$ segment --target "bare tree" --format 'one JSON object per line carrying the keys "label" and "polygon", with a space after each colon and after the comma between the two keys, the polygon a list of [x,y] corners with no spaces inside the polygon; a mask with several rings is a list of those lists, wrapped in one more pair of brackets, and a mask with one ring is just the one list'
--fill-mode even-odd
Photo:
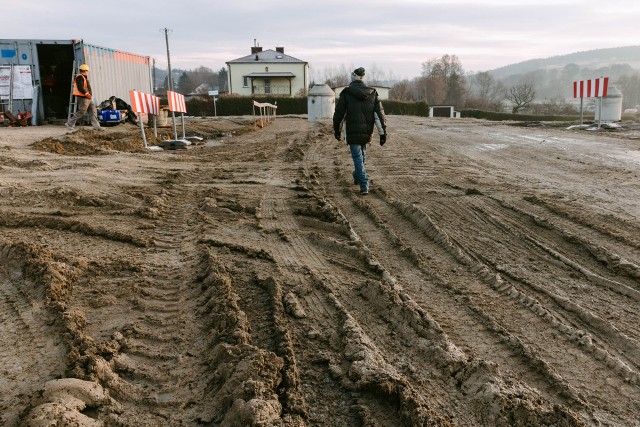
{"label": "bare tree", "polygon": [[392,88],[390,89],[389,94],[390,99],[400,101],[410,101],[414,100],[412,96],[413,92],[412,84],[409,80],[405,79],[394,84]]}
{"label": "bare tree", "polygon": [[618,88],[622,91],[623,95],[624,108],[634,108],[638,105],[640,105],[640,73],[635,73],[621,76],[615,83]]}
{"label": "bare tree", "polygon": [[371,85],[375,85],[380,83],[381,80],[383,80],[383,71],[378,68],[377,63],[376,65],[375,63],[366,68],[366,78],[367,84]]}
{"label": "bare tree", "polygon": [[446,54],[439,59],[432,59],[422,64],[422,76],[425,80],[425,85],[427,101],[432,104],[437,104],[446,103],[456,105],[461,105],[466,91],[466,84],[464,76],[464,71],[456,55],[450,55]]}
{"label": "bare tree", "polygon": [[491,111],[502,111],[505,88],[501,80],[497,80],[488,72],[477,72],[470,80],[469,90],[466,97],[466,106],[470,108],[476,108]]}
{"label": "bare tree", "polygon": [[318,80],[323,82],[331,87],[336,87],[348,85],[350,82],[350,78],[351,70],[344,64],[342,64],[338,67],[333,66],[323,70],[322,76],[318,76]]}
{"label": "bare tree", "polygon": [[512,113],[515,114],[521,110],[528,107],[535,98],[535,92],[532,84],[528,83],[524,83],[511,87],[505,94],[505,98],[510,101],[513,103]]}

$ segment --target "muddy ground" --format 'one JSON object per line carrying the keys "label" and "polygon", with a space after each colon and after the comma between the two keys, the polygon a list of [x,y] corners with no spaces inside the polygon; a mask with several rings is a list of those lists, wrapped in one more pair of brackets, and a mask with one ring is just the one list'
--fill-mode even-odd
{"label": "muddy ground", "polygon": [[120,125],[100,134],[81,129],[71,133],[61,126],[0,128],[0,425],[213,426],[639,426],[640,415],[640,133],[630,129],[593,132],[480,121],[389,116],[389,143],[369,147],[367,163],[372,193],[358,197],[347,149],[334,139],[329,121],[309,124],[305,117],[281,117],[262,129],[253,125],[252,117],[187,120],[187,135],[202,135],[206,141],[183,150],[153,152],[143,149],[139,127]]}

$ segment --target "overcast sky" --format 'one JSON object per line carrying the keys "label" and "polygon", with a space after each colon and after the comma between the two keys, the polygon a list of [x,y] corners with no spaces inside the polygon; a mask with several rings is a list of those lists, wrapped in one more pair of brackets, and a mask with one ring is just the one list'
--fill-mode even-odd
{"label": "overcast sky", "polygon": [[0,39],[82,39],[87,43],[154,57],[161,68],[167,68],[166,48],[163,28],[168,28],[172,68],[195,68],[202,65],[217,70],[227,61],[248,55],[255,39],[264,50],[282,46],[287,54],[310,63],[312,78],[320,79],[326,71],[341,66],[375,68],[396,78],[412,78],[420,74],[422,62],[447,54],[456,55],[465,71],[485,71],[528,60],[589,50],[640,44],[640,1],[636,0],[442,0],[320,0],[316,2],[299,0],[191,0],[187,1],[149,0],[108,1],[25,0],[3,7],[0,28]]}

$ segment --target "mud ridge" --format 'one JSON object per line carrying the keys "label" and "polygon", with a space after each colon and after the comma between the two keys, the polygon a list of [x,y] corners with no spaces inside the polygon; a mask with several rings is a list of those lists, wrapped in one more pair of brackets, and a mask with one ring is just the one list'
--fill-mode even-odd
{"label": "mud ridge", "polygon": [[205,291],[206,303],[203,308],[205,312],[211,314],[211,334],[208,340],[209,354],[207,362],[216,369],[209,375],[207,389],[207,409],[199,418],[199,422],[220,424],[235,423],[239,425],[252,425],[277,423],[283,410],[276,390],[283,380],[284,360],[272,352],[263,350],[251,344],[248,320],[237,303],[238,295],[234,292],[232,284],[233,280],[223,262],[212,253],[207,253],[203,262],[202,285]]}
{"label": "mud ridge", "polygon": [[[94,388],[98,378],[96,366],[106,364],[100,355],[103,351],[83,332],[85,321],[81,313],[67,310],[68,300],[72,291],[73,283],[81,274],[80,270],[60,261],[54,261],[51,253],[31,245],[19,243],[15,245],[8,244],[1,249],[0,259],[10,260],[18,258],[22,261],[25,274],[37,283],[41,283],[48,300],[48,305],[62,326],[61,334],[69,351],[67,358],[67,391],[60,397],[48,395],[47,390],[55,387],[50,383],[45,384],[45,392],[42,399],[36,398],[25,410],[28,425],[39,426],[38,420],[49,419],[64,422],[75,419],[93,425],[96,421],[80,415],[80,411],[89,405],[99,412],[108,412],[119,409],[118,405],[106,395],[97,399],[74,396],[74,389]],[[72,400],[67,400],[66,395],[73,396]],[[79,391],[83,396],[87,393]]]}
{"label": "mud ridge", "polygon": [[[636,280],[640,279],[640,266],[624,258],[608,249],[593,243],[573,233],[562,229],[547,218],[542,218],[537,215],[522,210],[503,201],[497,200],[501,205],[522,215],[528,217],[538,225],[557,232],[563,236],[567,241],[580,245],[598,261],[604,265],[610,270],[616,273],[620,273]],[[636,290],[601,277],[589,271],[583,267],[570,261],[567,265],[569,265],[597,282],[608,283],[613,289],[625,295],[632,293],[634,298],[637,300],[640,293]],[[555,252],[549,252],[555,257],[566,263],[565,259]],[[631,244],[629,241],[623,243]],[[548,248],[540,246],[546,250]]]}
{"label": "mud ridge", "polygon": [[238,245],[233,243],[220,241],[215,239],[201,239],[198,243],[204,244],[209,246],[221,248],[228,248],[230,251],[244,254],[252,258],[257,258],[266,260],[271,262],[275,264],[275,261],[272,255],[263,249],[256,249],[252,248],[242,245]]}
{"label": "mud ridge", "polygon": [[[630,240],[626,235],[626,233],[622,233],[616,230],[613,230],[598,223],[589,220],[589,218],[585,218],[582,216],[562,209],[554,204],[535,196],[525,196],[524,200],[532,204],[544,207],[551,212],[562,217],[591,229],[596,230],[605,235],[640,250],[640,242]],[[614,217],[610,217],[602,222],[606,224],[613,220],[620,221],[626,226],[633,229],[629,234],[638,236],[640,233],[640,229],[638,227]]]}
{"label": "mud ridge", "polygon": [[90,236],[103,238],[109,240],[131,244],[138,247],[146,247],[148,244],[146,240],[124,233],[99,227],[95,227],[81,221],[71,220],[60,218],[37,215],[32,214],[28,216],[18,215],[10,215],[5,212],[0,212],[0,226],[12,228],[36,228],[43,227],[58,230],[62,230],[79,233]]}

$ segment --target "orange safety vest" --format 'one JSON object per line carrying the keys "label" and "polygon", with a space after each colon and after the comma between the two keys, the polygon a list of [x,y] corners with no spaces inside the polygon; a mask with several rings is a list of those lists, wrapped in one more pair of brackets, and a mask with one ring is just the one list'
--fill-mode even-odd
{"label": "orange safety vest", "polygon": [[[82,74],[79,74],[74,77],[73,91],[73,95],[83,97],[87,97],[88,91],[88,81],[86,77]],[[83,77],[84,81],[84,87],[83,87],[86,93],[83,93],[79,91],[76,80],[78,76],[79,76]]]}

